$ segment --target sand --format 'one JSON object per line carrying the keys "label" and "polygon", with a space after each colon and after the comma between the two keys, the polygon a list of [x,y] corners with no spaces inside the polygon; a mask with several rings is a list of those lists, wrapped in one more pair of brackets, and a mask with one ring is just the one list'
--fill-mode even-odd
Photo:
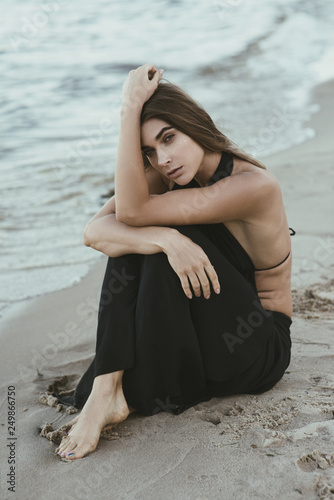
{"label": "sand", "polygon": [[[134,413],[125,421],[106,433],[93,454],[74,462],[63,461],[53,452],[62,434],[53,430],[65,425],[76,415],[70,415],[51,398],[42,404],[38,401],[48,387],[58,376],[66,389],[73,387],[90,362],[94,351],[97,303],[106,260],[103,256],[87,277],[77,286],[12,306],[1,322],[1,351],[0,358],[2,402],[1,411],[1,498],[36,499],[89,499],[96,496],[102,499],[239,499],[334,499],[334,373],[333,369],[334,349],[333,326],[334,297],[333,284],[334,250],[333,143],[329,124],[334,111],[333,90],[334,82],[316,87],[313,99],[322,106],[309,125],[317,131],[314,139],[266,159],[267,167],[274,172],[281,184],[290,226],[298,233],[292,238],[294,315],[292,330],[293,346],[291,363],[283,379],[270,392],[255,396],[246,395],[212,399],[196,406],[177,416],[165,413],[146,418]],[[7,410],[7,389],[10,385],[15,387],[15,438],[8,439]],[[7,489],[11,471],[15,482],[15,493]],[[8,456],[16,460],[10,471]]]}

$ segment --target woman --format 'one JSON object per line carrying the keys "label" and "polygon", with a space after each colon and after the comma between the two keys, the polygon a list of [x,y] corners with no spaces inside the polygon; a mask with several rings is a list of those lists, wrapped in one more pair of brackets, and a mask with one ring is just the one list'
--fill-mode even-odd
{"label": "woman", "polygon": [[172,84],[160,82],[163,71],[148,63],[129,73],[123,87],[121,122],[115,181],[115,194],[86,226],[84,237],[85,244],[105,253],[109,258],[101,294],[95,358],[76,389],[74,402],[83,412],[74,420],[69,434],[61,443],[57,453],[68,459],[78,459],[95,450],[103,428],[124,420],[133,409],[146,416],[165,411],[177,414],[194,405],[211,397],[243,393],[259,393],[269,390],[280,380],[290,361],[290,333],[292,306],[290,279],[291,271],[291,241],[280,189],[276,178],[259,162],[242,151],[217,129],[206,112],[182,90]]}

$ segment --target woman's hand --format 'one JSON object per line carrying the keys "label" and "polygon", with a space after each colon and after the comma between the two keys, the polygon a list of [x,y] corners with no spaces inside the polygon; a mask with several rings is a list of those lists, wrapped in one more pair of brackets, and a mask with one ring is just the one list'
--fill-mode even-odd
{"label": "woman's hand", "polygon": [[164,251],[168,258],[170,264],[179,277],[184,291],[188,298],[192,298],[191,286],[197,298],[201,295],[202,289],[204,297],[208,299],[210,296],[210,281],[215,292],[220,294],[220,286],[217,274],[209,259],[203,249],[186,236],[178,232],[174,235],[169,235],[168,240],[164,246]]}
{"label": "woman's hand", "polygon": [[131,70],[128,75],[123,85],[122,96],[122,108],[142,108],[143,104],[151,97],[155,91],[162,76],[164,70],[157,70],[153,64],[147,64],[137,68],[136,70]]}

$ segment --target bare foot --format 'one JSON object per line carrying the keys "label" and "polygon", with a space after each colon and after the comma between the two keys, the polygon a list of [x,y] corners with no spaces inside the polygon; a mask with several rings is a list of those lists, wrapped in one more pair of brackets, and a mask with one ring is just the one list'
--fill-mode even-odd
{"label": "bare foot", "polygon": [[[68,422],[67,426],[71,426],[71,428],[72,430],[77,422],[78,422],[80,415],[77,415],[72,421]],[[112,424],[108,424],[101,430],[104,431],[105,431],[112,428],[115,424],[114,423]],[[136,409],[128,405],[129,410],[129,414],[136,412]]]}
{"label": "bare foot", "polygon": [[61,457],[71,460],[79,459],[92,452],[96,449],[102,430],[110,427],[125,420],[129,416],[130,410],[125,399],[121,385],[120,385],[113,391],[107,391],[93,388],[91,393],[79,416],[70,422],[72,426],[68,436],[64,437],[56,451]]}

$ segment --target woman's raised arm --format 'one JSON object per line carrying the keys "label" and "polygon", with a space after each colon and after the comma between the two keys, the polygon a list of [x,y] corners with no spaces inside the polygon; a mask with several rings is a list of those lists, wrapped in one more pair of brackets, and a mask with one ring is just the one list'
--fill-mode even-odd
{"label": "woman's raised arm", "polygon": [[[226,222],[233,220],[253,221],[258,219],[259,213],[265,213],[272,203],[274,198],[280,197],[280,189],[276,178],[266,170],[255,168],[223,179],[210,186],[167,192],[158,196],[149,192],[141,149],[141,126],[140,122],[143,105],[153,94],[159,82],[161,75],[153,65],[147,64],[130,72],[124,84],[121,114],[121,121],[115,181],[116,191],[116,214],[117,220],[133,226],[170,226]],[[155,71],[154,75],[150,80],[150,74]],[[156,138],[162,137],[160,132]]]}

